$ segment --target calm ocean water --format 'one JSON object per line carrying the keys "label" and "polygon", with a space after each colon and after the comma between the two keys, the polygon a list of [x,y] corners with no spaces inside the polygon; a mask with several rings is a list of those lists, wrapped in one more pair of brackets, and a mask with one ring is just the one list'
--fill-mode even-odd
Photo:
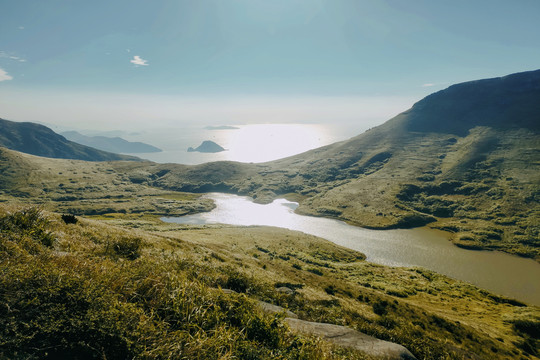
{"label": "calm ocean water", "polygon": [[[301,153],[319,147],[350,138],[367,130],[364,124],[331,125],[313,124],[253,124],[249,125],[232,125],[236,129],[209,129],[202,126],[196,126],[148,130],[135,134],[122,136],[127,140],[134,141],[141,141],[161,148],[164,152],[156,153],[132,154],[159,163],[177,163],[191,165],[214,161],[228,160],[244,162],[262,162],[274,160]],[[209,153],[187,152],[188,147],[196,147],[206,140],[213,141],[228,150],[218,153]]]}

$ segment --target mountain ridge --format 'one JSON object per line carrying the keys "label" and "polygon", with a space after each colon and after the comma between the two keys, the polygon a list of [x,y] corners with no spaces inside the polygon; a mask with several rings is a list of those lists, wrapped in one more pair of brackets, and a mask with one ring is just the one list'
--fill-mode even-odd
{"label": "mountain ridge", "polygon": [[58,134],[49,128],[43,125],[30,122],[16,122],[0,118],[0,146],[30,154],[35,155],[54,158],[73,159],[92,161],[107,161],[120,160],[141,161],[137,157],[117,154],[96,149],[67,140],[64,136]]}
{"label": "mountain ridge", "polygon": [[[406,112],[411,118],[408,124],[409,130],[416,131],[437,130],[438,132],[445,131],[462,136],[470,129],[475,126],[494,126],[502,128],[527,128],[537,133],[540,132],[540,122],[538,118],[540,111],[540,101],[534,101],[540,98],[540,70],[526,72],[488,79],[477,80],[453,85],[445,89],[429,95],[413,105],[411,109]],[[445,123],[443,128],[433,129],[432,111],[436,111]],[[518,101],[524,95],[530,97],[529,108],[525,109],[519,106]],[[510,123],[506,122],[509,116],[515,116],[514,121]],[[459,106],[455,106],[455,101],[459,101]],[[418,115],[419,111],[423,113],[419,119]],[[426,116],[426,112],[431,116]]]}
{"label": "mountain ridge", "polygon": [[298,213],[340,219],[359,226],[378,229],[403,228],[427,225],[453,232],[454,244],[467,248],[501,250],[540,259],[539,207],[540,179],[540,141],[538,128],[540,124],[540,69],[501,77],[457,84],[422,99],[411,108],[382,124],[350,139],[286,158],[262,164],[212,163],[195,166],[179,171],[169,167],[169,171],[151,182],[156,186],[183,191],[202,192],[211,191],[230,192],[252,196],[257,202],[266,203],[278,197],[288,197],[299,202]]}
{"label": "mountain ridge", "polygon": [[101,136],[87,136],[75,131],[66,131],[59,134],[69,140],[80,144],[101,150],[114,153],[144,153],[161,152],[162,150],[152,145],[141,142],[131,142],[117,136],[113,137]]}
{"label": "mountain ridge", "polygon": [[[136,165],[110,164],[110,171],[117,172],[118,181],[146,185],[167,190],[199,193],[217,191],[251,196],[257,203],[268,203],[279,196],[299,202],[297,212],[308,215],[336,218],[358,226],[377,229],[407,228],[427,225],[450,232],[455,245],[472,249],[500,250],[540,260],[540,196],[540,137],[538,130],[540,115],[538,84],[539,70],[504,77],[458,84],[422,99],[412,107],[383,124],[350,139],[283,159],[259,164],[216,162],[192,166],[144,162]],[[419,124],[432,122],[431,127],[416,131]],[[474,90],[481,95],[471,99],[470,92]],[[490,89],[483,91],[477,87],[487,84]],[[491,103],[494,109],[483,109]],[[441,119],[456,119],[444,123]]]}

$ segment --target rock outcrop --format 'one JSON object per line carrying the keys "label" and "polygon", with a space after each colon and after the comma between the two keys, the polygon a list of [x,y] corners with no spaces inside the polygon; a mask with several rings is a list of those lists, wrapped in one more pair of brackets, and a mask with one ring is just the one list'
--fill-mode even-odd
{"label": "rock outcrop", "polygon": [[[286,316],[285,320],[293,332],[299,332],[319,337],[340,346],[351,348],[361,351],[369,355],[388,360],[415,360],[416,358],[408,349],[401,345],[392,342],[381,340],[344,326],[300,320],[296,314],[282,307],[261,301],[258,302],[263,311],[270,313],[280,313],[284,312]],[[230,290],[223,289],[225,292],[230,293]]]}
{"label": "rock outcrop", "polygon": [[208,141],[204,141],[196,148],[189,147],[187,151],[190,152],[214,153],[225,151],[225,149],[216,143],[212,141],[206,140]]}
{"label": "rock outcrop", "polygon": [[410,351],[401,345],[394,343],[378,339],[355,330],[342,326],[331,324],[312,322],[291,318],[286,318],[285,320],[293,331],[304,333],[320,337],[337,345],[356,349],[370,355],[379,357],[383,359],[394,360],[411,360],[416,359]]}

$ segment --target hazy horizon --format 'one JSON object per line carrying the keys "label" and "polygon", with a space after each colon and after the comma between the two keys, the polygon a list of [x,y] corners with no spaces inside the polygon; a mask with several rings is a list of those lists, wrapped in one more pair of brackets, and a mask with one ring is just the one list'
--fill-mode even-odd
{"label": "hazy horizon", "polygon": [[190,125],[259,124],[360,124],[366,128],[382,123],[427,95],[455,83],[536,69],[540,53],[540,24],[535,19],[540,10],[540,2],[525,0],[509,3],[505,1],[454,2],[446,3],[423,0],[404,3],[396,0],[363,1],[295,0],[288,1],[236,0],[177,1],[173,0],[96,2],[57,0],[47,1],[23,0],[0,4],[0,117],[11,120],[47,123],[65,129],[111,130],[182,127]]}

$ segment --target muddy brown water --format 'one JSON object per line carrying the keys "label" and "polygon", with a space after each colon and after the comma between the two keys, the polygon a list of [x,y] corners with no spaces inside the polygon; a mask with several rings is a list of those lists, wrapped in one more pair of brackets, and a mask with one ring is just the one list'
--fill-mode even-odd
{"label": "muddy brown water", "polygon": [[250,198],[227,194],[210,193],[205,196],[215,201],[217,207],[211,212],[173,218],[162,218],[163,221],[188,224],[206,224],[219,223],[237,225],[263,225],[280,227],[299,231],[326,239],[336,244],[364,253],[370,262],[392,266],[420,266],[459,280],[468,282],[495,293],[519,300],[540,307],[540,265],[534,260],[511,255],[501,252],[468,250],[456,247],[448,239],[448,233],[424,228],[401,230],[371,230],[349,225],[341,221],[323,218],[298,215],[293,211],[299,205],[281,198],[268,205],[254,204]]}

